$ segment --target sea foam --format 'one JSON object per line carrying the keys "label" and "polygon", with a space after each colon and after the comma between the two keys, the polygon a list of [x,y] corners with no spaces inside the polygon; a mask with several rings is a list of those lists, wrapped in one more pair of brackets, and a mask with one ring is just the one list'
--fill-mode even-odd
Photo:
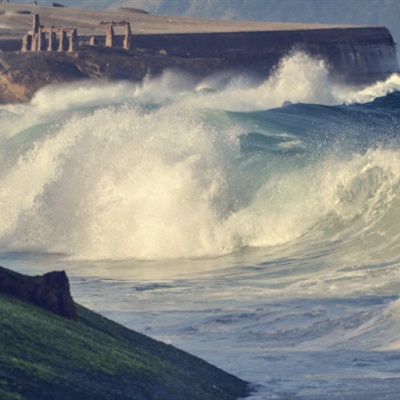
{"label": "sea foam", "polygon": [[[265,133],[278,143],[277,150],[247,154],[242,151],[241,139],[246,132],[243,126],[252,126],[250,111],[279,107],[284,102],[316,102],[335,105],[338,101],[334,86],[326,84],[329,78],[328,70],[323,61],[313,59],[303,53],[295,53],[282,60],[272,77],[258,85],[244,77],[231,79],[212,77],[210,91],[197,90],[199,83],[192,77],[169,72],[156,79],[147,79],[142,83],[119,83],[103,85],[88,83],[49,87],[39,92],[30,104],[19,109],[5,108],[4,125],[14,129],[1,137],[3,143],[0,199],[2,206],[0,244],[7,250],[24,249],[63,253],[71,257],[90,259],[216,257],[248,247],[266,247],[284,244],[309,235],[318,235],[328,240],[335,238],[346,219],[367,218],[370,231],[381,225],[381,235],[385,234],[382,222],[395,217],[394,209],[398,201],[399,155],[398,150],[376,149],[364,154],[344,155],[309,148],[307,138],[294,134]],[[396,78],[392,77],[385,85],[368,89],[373,93],[395,89]],[[239,124],[226,110],[239,110],[247,123]],[[390,237],[397,241],[396,232],[390,231]],[[289,149],[295,156],[283,156]],[[205,79],[200,87],[208,86]]]}

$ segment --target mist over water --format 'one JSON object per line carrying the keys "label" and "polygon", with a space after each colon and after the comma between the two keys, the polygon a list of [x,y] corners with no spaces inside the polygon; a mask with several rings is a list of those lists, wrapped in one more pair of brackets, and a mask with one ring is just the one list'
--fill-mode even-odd
{"label": "mist over water", "polygon": [[[189,75],[171,71],[139,83],[124,82],[104,84],[87,82],[43,88],[28,105],[8,105],[0,107],[0,247],[4,261],[32,271],[41,263],[53,269],[55,264],[70,271],[76,300],[131,327],[188,350],[260,386],[253,399],[373,399],[376,393],[383,393],[391,400],[398,387],[399,312],[400,208],[400,76],[363,88],[344,87],[330,82],[328,68],[323,61],[296,52],[283,59],[270,78],[261,83],[253,77],[221,74],[199,81]],[[373,378],[365,393],[363,377]]]}

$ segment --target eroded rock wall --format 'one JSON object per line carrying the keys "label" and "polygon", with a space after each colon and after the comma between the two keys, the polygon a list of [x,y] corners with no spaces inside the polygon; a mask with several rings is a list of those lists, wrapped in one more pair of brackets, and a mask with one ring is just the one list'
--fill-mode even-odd
{"label": "eroded rock wall", "polygon": [[389,31],[383,27],[369,27],[365,28],[319,29],[312,30],[245,32],[188,34],[148,35],[138,35],[133,38],[133,46],[142,49],[150,49],[163,52],[167,55],[185,58],[198,58],[219,59],[227,68],[244,67],[268,74],[283,56],[294,50],[303,50],[314,56],[322,57],[330,65],[333,76],[342,78],[344,80],[357,83],[370,82],[381,79],[394,72],[399,72],[395,43]]}
{"label": "eroded rock wall", "polygon": [[70,319],[77,320],[77,315],[76,308],[70,293],[69,282],[67,277],[64,271],[56,271],[47,273],[42,276],[28,276],[20,274],[2,267],[0,267],[0,293],[17,298],[23,301],[28,302],[60,316]]}

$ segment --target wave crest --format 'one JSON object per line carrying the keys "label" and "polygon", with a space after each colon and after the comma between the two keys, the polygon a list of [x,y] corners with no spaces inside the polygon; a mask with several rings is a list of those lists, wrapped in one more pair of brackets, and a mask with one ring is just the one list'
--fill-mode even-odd
{"label": "wave crest", "polygon": [[[387,251],[394,256],[399,238],[395,228],[398,221],[400,160],[398,148],[371,148],[360,153],[325,148],[302,132],[302,124],[296,124],[296,131],[279,132],[275,129],[279,121],[273,119],[264,127],[249,110],[275,107],[285,100],[307,102],[335,102],[335,86],[329,85],[327,68],[321,60],[314,60],[303,53],[294,53],[283,60],[272,77],[258,86],[243,78],[224,79],[223,85],[215,81],[211,91],[196,91],[196,82],[189,77],[179,81],[179,76],[171,72],[154,81],[148,80],[140,84],[78,85],[48,88],[39,93],[30,105],[21,108],[5,107],[2,119],[11,130],[2,135],[0,185],[0,243],[5,250],[25,249],[64,253],[73,257],[90,259],[133,258],[141,259],[218,256],[249,247],[268,247],[282,244],[343,241],[353,248],[353,256],[374,248],[379,260]],[[313,119],[311,108],[297,107],[296,121]],[[392,81],[378,88],[394,89],[398,78],[392,76]],[[324,107],[327,122],[335,108]],[[224,112],[220,110],[239,109],[240,113]],[[245,130],[250,126],[254,128],[254,134]],[[272,118],[284,117],[278,111]]]}

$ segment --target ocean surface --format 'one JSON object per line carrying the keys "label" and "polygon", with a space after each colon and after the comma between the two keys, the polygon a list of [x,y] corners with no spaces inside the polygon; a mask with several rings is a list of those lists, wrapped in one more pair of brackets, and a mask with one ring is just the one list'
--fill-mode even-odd
{"label": "ocean surface", "polygon": [[318,400],[398,400],[400,376],[400,75],[393,75],[386,81],[362,89],[330,83],[327,65],[302,53],[295,53],[282,60],[271,78],[262,82],[250,76],[221,74],[199,81],[189,75],[171,71],[138,84],[124,82],[103,84],[88,82],[47,87],[39,92],[28,105],[5,105],[0,107],[0,265],[31,275],[62,269],[69,275],[74,300],[130,328],[195,354],[254,385],[254,391],[249,399]]}

